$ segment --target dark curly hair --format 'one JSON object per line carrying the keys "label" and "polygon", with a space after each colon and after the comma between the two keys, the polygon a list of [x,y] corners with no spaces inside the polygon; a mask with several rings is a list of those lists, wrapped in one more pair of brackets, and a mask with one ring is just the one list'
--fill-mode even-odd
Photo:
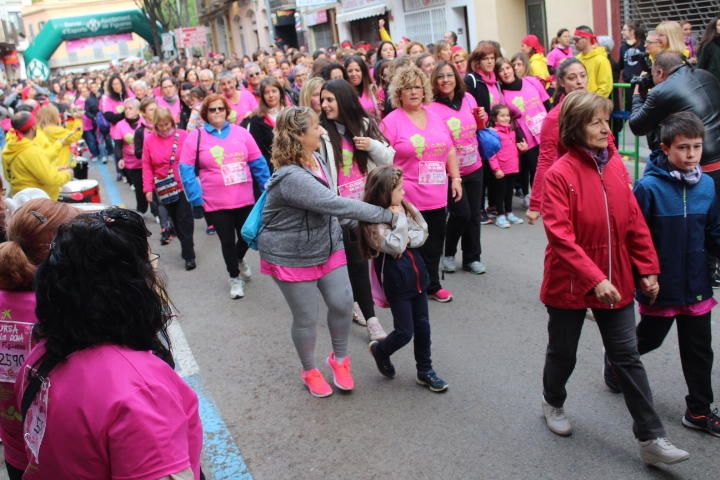
{"label": "dark curly hair", "polygon": [[36,339],[45,339],[47,354],[61,361],[76,351],[102,344],[115,344],[138,350],[150,350],[172,365],[169,339],[166,328],[171,316],[171,306],[162,281],[156,274],[149,257],[148,231],[141,216],[129,210],[112,207],[99,212],[83,214],[60,227],[52,244],[48,259],[39,266],[35,279],[37,323],[34,332]]}

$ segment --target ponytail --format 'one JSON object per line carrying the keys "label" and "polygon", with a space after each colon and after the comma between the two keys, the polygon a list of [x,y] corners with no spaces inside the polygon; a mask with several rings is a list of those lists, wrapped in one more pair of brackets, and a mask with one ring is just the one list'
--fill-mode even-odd
{"label": "ponytail", "polygon": [[22,248],[20,244],[15,241],[10,240],[0,244],[0,289],[14,291],[24,291],[31,290],[34,276],[37,267],[31,263]]}

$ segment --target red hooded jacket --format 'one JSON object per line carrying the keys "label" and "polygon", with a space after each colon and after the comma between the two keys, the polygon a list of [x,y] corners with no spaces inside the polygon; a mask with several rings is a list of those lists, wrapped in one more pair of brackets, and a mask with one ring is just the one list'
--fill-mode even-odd
{"label": "red hooded jacket", "polygon": [[[548,306],[565,309],[599,308],[603,309],[620,308],[632,303],[636,287],[636,275],[659,274],[659,263],[650,232],[629,185],[627,171],[619,155],[615,151],[610,151],[610,159],[601,174],[594,159],[586,152],[572,148],[546,172],[542,202],[543,222],[548,240],[545,257],[544,274],[540,295],[541,301]],[[611,306],[601,302],[594,295],[594,287],[604,279],[609,279],[621,295],[621,301]]]}

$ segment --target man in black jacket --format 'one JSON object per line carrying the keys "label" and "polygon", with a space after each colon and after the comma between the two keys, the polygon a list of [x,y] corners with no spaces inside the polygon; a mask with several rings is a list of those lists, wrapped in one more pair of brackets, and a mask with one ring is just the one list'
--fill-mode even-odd
{"label": "man in black jacket", "polygon": [[720,179],[720,81],[708,72],[694,68],[687,64],[679,54],[672,52],[663,52],[657,56],[652,67],[652,75],[655,85],[644,100],[637,86],[633,96],[632,114],[628,124],[635,135],[647,135],[649,147],[653,150],[660,148],[659,134],[660,125],[669,115],[683,111],[694,112],[702,121],[705,128],[705,135],[701,165],[704,171],[714,179],[718,190]]}

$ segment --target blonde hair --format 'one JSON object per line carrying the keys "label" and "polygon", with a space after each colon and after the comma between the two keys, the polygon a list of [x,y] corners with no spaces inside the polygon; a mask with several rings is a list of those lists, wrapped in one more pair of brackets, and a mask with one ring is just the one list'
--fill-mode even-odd
{"label": "blonde hair", "polygon": [[414,65],[399,68],[393,72],[393,76],[388,93],[391,103],[394,108],[402,108],[401,99],[402,90],[414,87],[417,80],[420,80],[424,93],[423,104],[428,104],[432,102],[433,98],[432,89],[430,81],[425,73]]}
{"label": "blonde hair", "polygon": [[172,124],[173,128],[176,127],[176,124],[171,111],[167,108],[163,107],[156,108],[153,118],[153,125],[158,125],[163,122],[169,122]]}
{"label": "blonde hair", "polygon": [[299,96],[299,106],[312,108],[312,95],[315,90],[322,87],[325,83],[323,78],[319,77],[312,77],[304,83]]}
{"label": "blonde hair", "polygon": [[667,37],[668,45],[663,51],[672,51],[684,56],[686,52],[687,48],[684,42],[684,35],[680,23],[673,21],[662,21],[656,28],[656,33],[662,34]]}
{"label": "blonde hair", "polygon": [[413,42],[408,43],[405,48],[405,54],[409,56],[410,56],[410,51],[413,47],[418,46],[419,46],[423,49],[421,53],[427,53],[427,49],[425,45],[421,43],[416,41],[411,41]]}
{"label": "blonde hair", "polygon": [[304,134],[315,124],[319,123],[318,115],[309,107],[303,106],[295,106],[283,110],[277,117],[272,146],[272,154],[271,163],[276,169],[288,165],[303,165],[304,148],[300,137]]}
{"label": "blonde hair", "polygon": [[561,142],[566,148],[586,146],[586,137],[585,128],[592,120],[596,112],[603,111],[609,115],[613,109],[612,101],[602,96],[592,93],[586,91],[578,90],[567,95],[563,101],[559,121],[560,136]]}
{"label": "blonde hair", "polygon": [[59,111],[53,104],[48,104],[41,107],[37,112],[36,116],[37,128],[44,128],[53,125],[60,125],[60,115]]}

